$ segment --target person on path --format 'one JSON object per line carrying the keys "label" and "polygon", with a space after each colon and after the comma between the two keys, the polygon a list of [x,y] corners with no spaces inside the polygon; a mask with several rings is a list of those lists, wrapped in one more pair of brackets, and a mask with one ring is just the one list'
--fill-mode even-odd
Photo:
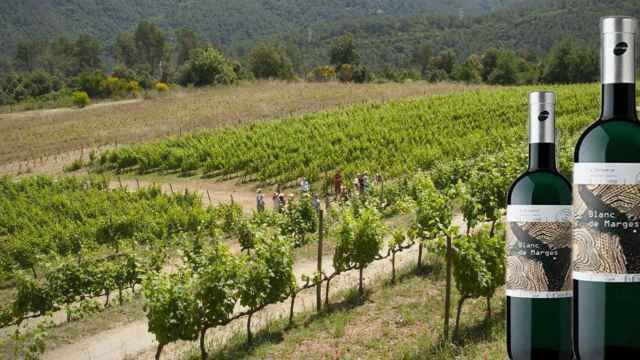
{"label": "person on path", "polygon": [[257,191],[256,200],[256,207],[258,212],[263,212],[265,209],[265,205],[264,194],[262,193],[262,189],[258,189]]}
{"label": "person on path", "polygon": [[281,212],[285,210],[287,203],[286,195],[283,193],[279,193],[278,195],[279,207],[279,211]]}
{"label": "person on path", "polygon": [[279,194],[278,192],[274,192],[272,198],[274,211],[279,212],[280,210],[280,203]]}
{"label": "person on path", "polygon": [[312,198],[312,205],[314,209],[318,212],[320,211],[321,207],[321,201],[317,193],[313,193]]}
{"label": "person on path", "polygon": [[306,194],[310,192],[310,185],[308,180],[304,177],[302,177],[299,183],[300,185],[300,190],[302,194]]}
{"label": "person on path", "polygon": [[369,180],[368,175],[369,174],[365,173],[364,174],[362,177],[362,184],[361,184],[363,193],[367,193],[369,190]]}
{"label": "person on path", "polygon": [[340,199],[340,198],[342,194],[342,178],[341,171],[337,169],[334,179],[334,187],[336,199]]}

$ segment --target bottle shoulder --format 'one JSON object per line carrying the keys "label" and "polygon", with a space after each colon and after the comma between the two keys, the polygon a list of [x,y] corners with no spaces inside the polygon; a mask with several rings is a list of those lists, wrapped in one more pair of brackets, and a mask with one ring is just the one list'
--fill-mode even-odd
{"label": "bottle shoulder", "polygon": [[617,120],[610,120],[608,121],[598,121],[589,126],[578,139],[575,150],[574,157],[575,162],[640,162],[640,122],[635,121]]}
{"label": "bottle shoulder", "polygon": [[508,205],[570,205],[572,198],[572,190],[570,182],[564,176],[557,172],[546,170],[539,170],[525,172],[516,179],[509,189],[507,199]]}

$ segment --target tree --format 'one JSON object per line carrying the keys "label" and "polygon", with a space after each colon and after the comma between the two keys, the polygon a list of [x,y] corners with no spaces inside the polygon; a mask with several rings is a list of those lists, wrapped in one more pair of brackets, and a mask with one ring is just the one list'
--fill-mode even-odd
{"label": "tree", "polygon": [[142,60],[142,61],[150,66],[153,74],[156,74],[162,61],[165,57],[166,45],[166,41],[165,36],[161,30],[155,25],[148,21],[143,21],[139,23],[134,35],[137,54]]}
{"label": "tree", "polygon": [[488,76],[487,82],[493,84],[506,85],[518,83],[518,59],[513,51],[503,50],[498,52],[495,65],[492,72]]}
{"label": "tree", "polygon": [[479,83],[482,79],[481,75],[482,69],[481,58],[477,55],[473,54],[469,56],[465,62],[456,66],[453,72],[453,76],[456,80],[463,81],[467,83]]}
{"label": "tree", "polygon": [[138,62],[136,43],[135,37],[132,33],[128,32],[123,32],[118,35],[112,49],[114,58],[121,64],[125,65],[126,67],[131,68],[135,66]]}
{"label": "tree", "polygon": [[496,67],[498,55],[498,50],[495,48],[488,48],[484,53],[481,58],[482,71],[481,72],[482,80],[488,83],[489,77]]}
{"label": "tree", "polygon": [[46,52],[47,45],[48,45],[46,41],[36,40],[23,40],[17,42],[14,63],[17,70],[30,72],[41,66],[41,62],[42,58]]}
{"label": "tree", "polygon": [[574,83],[591,82],[598,79],[599,71],[597,52],[593,49],[578,46],[574,40],[570,39],[565,39],[554,46],[550,52],[546,59],[542,78],[544,82],[551,83]]}
{"label": "tree", "polygon": [[64,36],[60,36],[51,42],[49,48],[48,55],[45,60],[45,67],[49,73],[56,74],[60,74],[68,76],[73,76],[74,60],[73,56],[75,51],[74,46],[74,42]]}
{"label": "tree", "polygon": [[335,40],[332,45],[330,51],[330,64],[334,66],[337,69],[344,64],[358,65],[359,61],[359,56],[356,50],[355,46],[353,42],[353,35],[350,33],[346,33]]}
{"label": "tree", "polygon": [[432,65],[436,70],[443,70],[447,75],[451,75],[455,64],[456,55],[454,49],[448,49],[439,53],[437,57],[433,58]]}
{"label": "tree", "polygon": [[288,57],[285,49],[276,44],[271,44],[262,42],[255,46],[251,51],[249,55],[250,68],[256,78],[271,78],[290,79],[294,77],[293,67],[291,62]]}
{"label": "tree", "polygon": [[176,44],[177,42],[176,51],[177,52],[176,59],[176,64],[179,66],[183,65],[186,61],[190,60],[192,52],[197,49],[208,47],[206,42],[197,34],[193,31],[187,28],[183,28],[176,31]]}
{"label": "tree", "polygon": [[196,86],[202,86],[218,84],[223,85],[231,84],[237,82],[237,77],[232,66],[224,57],[221,53],[212,47],[201,49],[195,49],[191,55],[192,58],[182,67],[179,81],[182,85],[193,84]]}
{"label": "tree", "polygon": [[74,68],[76,74],[86,70],[93,70],[101,68],[101,62],[100,58],[101,50],[101,44],[94,38],[86,34],[81,34],[73,45],[73,56],[75,64]]}
{"label": "tree", "polygon": [[432,58],[433,56],[433,52],[432,48],[430,44],[423,44],[415,49],[413,56],[413,61],[420,69],[423,79],[427,78],[429,68],[431,65]]}

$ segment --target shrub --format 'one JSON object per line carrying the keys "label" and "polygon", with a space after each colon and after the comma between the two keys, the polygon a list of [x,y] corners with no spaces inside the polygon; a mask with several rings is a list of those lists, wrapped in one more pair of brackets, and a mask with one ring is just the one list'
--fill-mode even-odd
{"label": "shrub", "polygon": [[72,87],[80,91],[84,92],[90,97],[94,98],[98,97],[102,95],[104,91],[104,87],[107,77],[104,72],[97,70],[99,71],[81,73],[72,80]]}
{"label": "shrub", "polygon": [[166,92],[169,91],[169,86],[165,83],[161,82],[157,82],[155,86],[155,90],[162,93],[162,92]]}
{"label": "shrub", "polygon": [[256,78],[268,78],[291,79],[295,76],[292,63],[286,53],[285,49],[280,46],[265,43],[261,43],[251,50],[249,57],[251,70]]}
{"label": "shrub", "polygon": [[124,96],[129,93],[129,83],[127,80],[118,78],[113,76],[110,76],[103,80],[101,87],[101,92],[98,96],[109,97],[120,97]]}
{"label": "shrub", "polygon": [[357,83],[366,83],[372,80],[372,75],[368,68],[364,65],[357,65],[359,66],[354,66],[353,71],[352,80]]}
{"label": "shrub", "polygon": [[192,84],[196,86],[203,86],[217,84],[226,85],[235,83],[238,78],[231,65],[218,50],[211,47],[207,48],[194,50],[192,57],[180,70],[179,81],[180,85],[185,85]]}
{"label": "shrub", "polygon": [[80,108],[84,108],[85,106],[89,105],[91,101],[89,95],[84,91],[75,91],[72,95],[72,100],[74,104]]}
{"label": "shrub", "polygon": [[324,82],[334,80],[336,77],[336,73],[335,69],[331,66],[327,65],[323,65],[315,68],[312,72],[310,76],[312,80],[320,82]]}
{"label": "shrub", "polygon": [[340,81],[345,82],[349,82],[353,81],[353,76],[354,68],[352,65],[348,64],[342,64],[338,69],[338,77]]}

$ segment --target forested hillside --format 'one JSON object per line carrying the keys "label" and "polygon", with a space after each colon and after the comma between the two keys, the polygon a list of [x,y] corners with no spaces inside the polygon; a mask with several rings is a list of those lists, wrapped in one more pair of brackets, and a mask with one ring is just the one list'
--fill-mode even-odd
{"label": "forested hillside", "polygon": [[459,59],[464,59],[470,54],[479,53],[491,47],[502,48],[528,53],[527,56],[544,56],[556,42],[564,38],[574,38],[588,47],[597,48],[597,43],[593,41],[598,38],[598,19],[603,16],[620,14],[632,16],[640,16],[640,2],[631,0],[596,1],[591,0],[538,0],[524,3],[519,3],[485,16],[460,18],[456,16],[434,16],[424,15],[402,18],[388,16],[343,20],[313,26],[314,37],[309,41],[308,33],[286,38],[301,47],[305,62],[312,63],[317,59],[325,57],[332,42],[342,34],[350,31],[361,54],[361,60],[369,65],[389,64],[404,68],[412,59],[414,49],[421,44],[428,43],[436,53],[449,48],[455,50]]}
{"label": "forested hillside", "polygon": [[142,0],[133,1],[118,0],[3,0],[0,4],[0,45],[4,49],[13,49],[16,40],[35,37],[49,38],[64,34],[70,36],[87,33],[106,43],[112,42],[120,32],[130,30],[141,20],[150,19],[167,32],[183,27],[190,27],[212,42],[225,47],[237,41],[252,40],[270,35],[297,31],[300,27],[328,21],[347,20],[359,17],[384,16],[407,16],[421,13],[463,16],[486,14],[496,9],[522,0],[333,0],[324,1],[304,0]]}

